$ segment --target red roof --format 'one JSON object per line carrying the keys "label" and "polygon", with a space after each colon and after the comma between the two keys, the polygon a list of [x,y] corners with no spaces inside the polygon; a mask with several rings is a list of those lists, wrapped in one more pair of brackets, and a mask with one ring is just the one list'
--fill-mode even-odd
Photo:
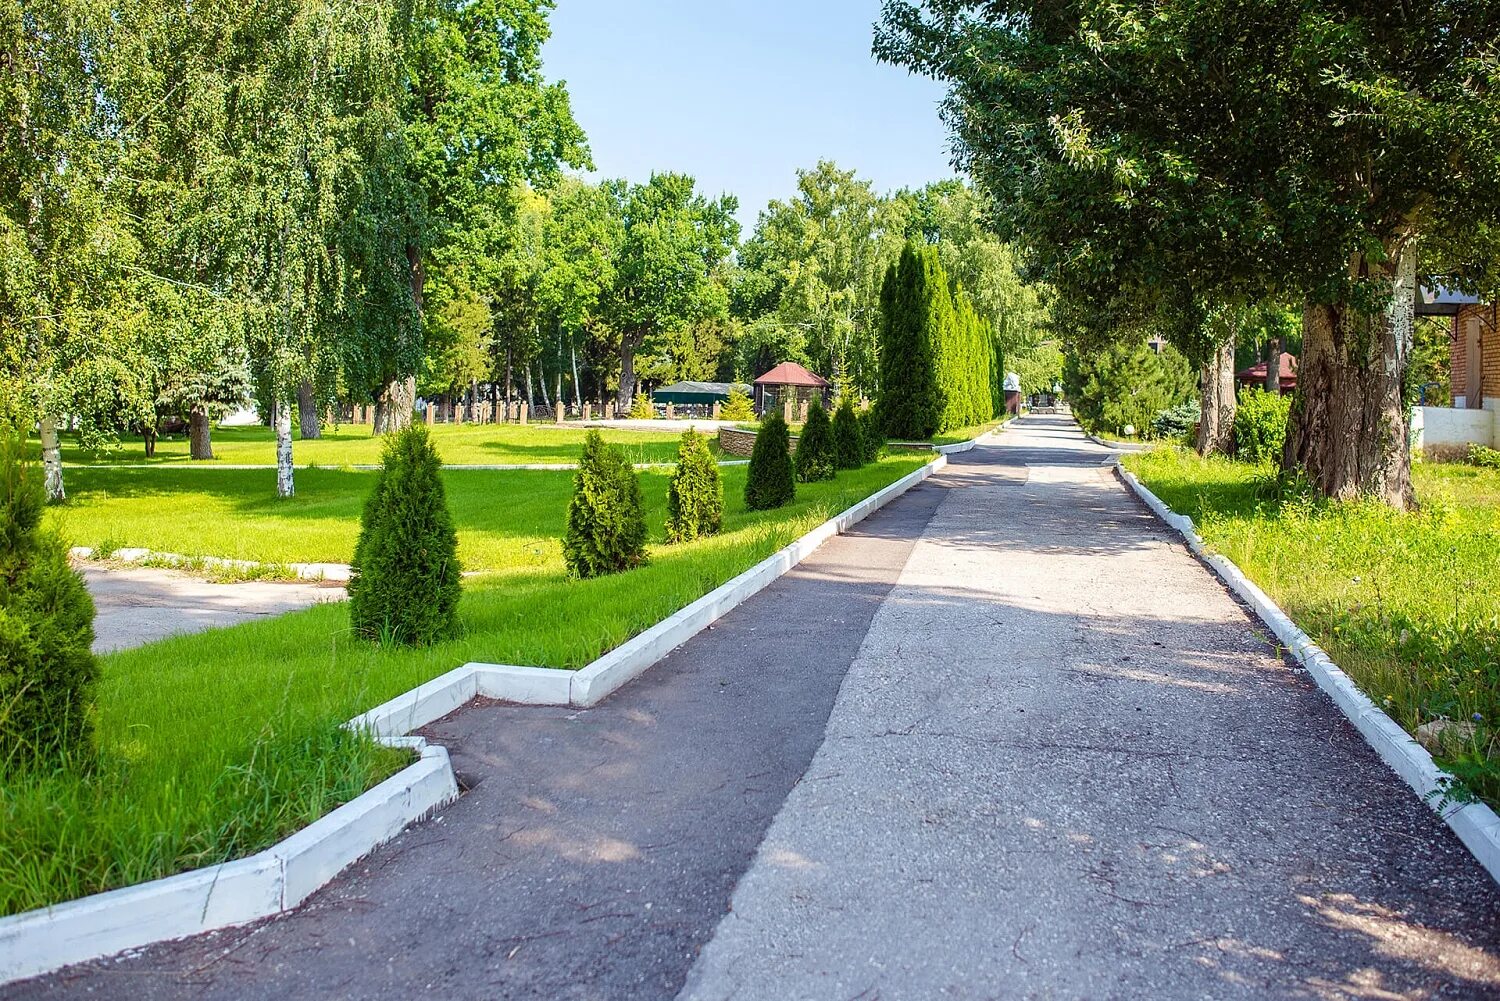
{"label": "red roof", "polygon": [[[1285,388],[1295,387],[1297,380],[1298,359],[1290,353],[1283,352],[1280,356],[1280,385]],[[1236,374],[1238,380],[1249,383],[1264,383],[1267,375],[1267,364],[1264,360]]]}
{"label": "red roof", "polygon": [[793,362],[782,362],[755,380],[755,385],[782,385],[824,388],[831,386],[830,382],[813,373],[803,366]]}

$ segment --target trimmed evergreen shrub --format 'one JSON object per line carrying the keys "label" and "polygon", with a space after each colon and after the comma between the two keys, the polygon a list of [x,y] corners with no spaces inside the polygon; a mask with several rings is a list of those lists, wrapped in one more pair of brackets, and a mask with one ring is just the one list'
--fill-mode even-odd
{"label": "trimmed evergreen shrub", "polygon": [[45,502],[41,469],[26,461],[21,439],[7,436],[0,443],[0,773],[65,761],[74,765],[86,764],[93,754],[90,700],[98,666],[91,652],[95,607],[80,575],[69,566],[66,549],[56,532],[40,527]]}
{"label": "trimmed evergreen shrub", "polygon": [[668,501],[667,538],[669,542],[685,542],[717,533],[721,527],[723,506],[723,492],[718,465],[703,436],[690,428],[682,436],[677,465],[669,486]]}
{"label": "trimmed evergreen shrub", "polygon": [[1258,388],[1251,388],[1240,395],[1234,422],[1235,449],[1237,457],[1244,461],[1257,464],[1279,462],[1285,445],[1291,401],[1291,397],[1268,392]]}
{"label": "trimmed evergreen shrub", "polygon": [[571,574],[584,579],[625,571],[648,562],[645,547],[647,531],[640,483],[634,470],[617,447],[606,444],[597,429],[587,433],[568,513],[567,527],[563,542],[564,557]]}
{"label": "trimmed evergreen shrub", "polygon": [[859,412],[860,441],[864,463],[877,462],[885,447],[886,440],[878,412],[872,407]]}
{"label": "trimmed evergreen shrub", "polygon": [[416,646],[427,645],[452,636],[458,628],[457,609],[461,592],[461,569],[457,555],[457,541],[440,472],[442,464],[425,426],[415,424],[388,436],[383,453],[383,467],[364,510],[348,587],[351,620],[355,633],[364,638]]}
{"label": "trimmed evergreen shrub", "polygon": [[1120,434],[1127,425],[1144,430],[1160,412],[1191,400],[1196,397],[1197,379],[1184,356],[1168,343],[1158,355],[1144,341],[1134,343],[1117,342],[1101,349],[1068,355],[1065,363],[1064,384],[1074,415],[1085,430],[1098,434]]}
{"label": "trimmed evergreen shrub", "polygon": [[944,284],[934,282],[936,265],[934,249],[907,243],[897,262],[889,267],[881,290],[880,363],[880,396],[877,404],[884,436],[924,440],[935,434],[944,408],[938,378],[936,348],[938,328],[951,319],[951,298]]}
{"label": "trimmed evergreen shrub", "polygon": [[1152,419],[1149,427],[1150,437],[1161,439],[1186,440],[1191,434],[1201,415],[1201,409],[1198,401],[1189,401],[1161,411]]}
{"label": "trimmed evergreen shrub", "polygon": [[753,421],[755,416],[752,401],[748,395],[737,390],[732,390],[725,403],[721,407],[719,419],[729,421]]}
{"label": "trimmed evergreen shrub", "polygon": [[645,420],[655,419],[656,415],[650,396],[642,392],[636,395],[629,413],[630,419]]}
{"label": "trimmed evergreen shrub", "polygon": [[751,510],[765,510],[781,507],[795,498],[795,481],[788,426],[779,411],[766,414],[761,423],[752,452],[745,490],[746,505]]}
{"label": "trimmed evergreen shrub", "polygon": [[807,419],[800,434],[795,459],[795,466],[798,479],[802,482],[812,482],[835,478],[835,458],[833,434],[829,417],[820,400],[814,398],[810,403]]}
{"label": "trimmed evergreen shrub", "polygon": [[850,397],[846,395],[840,402],[833,417],[832,424],[835,466],[839,469],[858,469],[865,461],[864,447],[861,438],[860,420]]}

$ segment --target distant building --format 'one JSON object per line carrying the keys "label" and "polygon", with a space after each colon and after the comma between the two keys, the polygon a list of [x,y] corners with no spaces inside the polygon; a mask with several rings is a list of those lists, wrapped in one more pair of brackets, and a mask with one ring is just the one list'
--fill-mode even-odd
{"label": "distant building", "polygon": [[[1298,358],[1288,352],[1281,352],[1279,362],[1279,386],[1281,395],[1288,395],[1294,391],[1297,381]],[[1268,371],[1268,362],[1261,361],[1237,373],[1235,378],[1243,386],[1256,386],[1264,388]]]}
{"label": "distant building", "polygon": [[1423,288],[1419,293],[1416,314],[1450,318],[1450,378],[1454,408],[1500,410],[1500,319],[1495,302],[1485,303],[1474,297],[1439,286],[1433,289]]}
{"label": "distant building", "polygon": [[713,404],[726,402],[731,392],[738,391],[748,396],[752,388],[744,384],[709,382],[683,381],[657,390],[652,393],[652,402],[663,405],[670,404],[677,406],[701,406],[710,409]]}
{"label": "distant building", "polygon": [[782,362],[755,380],[754,388],[755,394],[754,400],[757,413],[762,414],[783,406],[787,400],[792,400],[794,412],[800,414],[804,406],[813,398],[818,398],[824,405],[828,406],[832,383],[795,362]]}

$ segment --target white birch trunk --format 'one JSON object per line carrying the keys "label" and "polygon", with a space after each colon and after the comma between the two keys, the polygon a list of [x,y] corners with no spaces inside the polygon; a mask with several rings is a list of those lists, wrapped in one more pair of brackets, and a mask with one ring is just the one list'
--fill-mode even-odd
{"label": "white birch trunk", "polygon": [[277,455],[277,495],[282,498],[289,498],[295,495],[293,460],[293,446],[291,412],[290,407],[285,401],[277,400],[273,404],[273,423],[276,437]]}
{"label": "white birch trunk", "polygon": [[39,433],[41,445],[46,496],[49,502],[57,504],[66,500],[58,434],[55,419],[51,417],[44,417],[39,420]]}

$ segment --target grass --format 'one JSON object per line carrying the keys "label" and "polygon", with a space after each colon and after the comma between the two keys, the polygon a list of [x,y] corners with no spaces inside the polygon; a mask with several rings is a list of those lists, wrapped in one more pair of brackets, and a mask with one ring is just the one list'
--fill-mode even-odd
{"label": "grass", "polygon": [[[727,580],[831,516],[921,465],[919,457],[893,457],[825,483],[799,485],[797,501],[778,511],[750,513],[743,506],[744,467],[724,469],[725,521],[721,535],[676,547],[663,545],[666,472],[642,474],[652,531],[651,564],[626,574],[583,582],[567,579],[556,544],[535,555],[524,551],[535,532],[559,538],[566,517],[562,505],[530,509],[528,496],[493,492],[497,535],[508,511],[519,512],[506,538],[512,555],[503,570],[468,581],[460,609],[462,636],[426,649],[385,648],[352,638],[345,607],[328,604],[271,620],[172,639],[104,657],[97,697],[99,764],[87,780],[56,773],[0,783],[0,915],[20,911],[252,853],[287,835],[401,767],[406,758],[339,731],[339,722],[471,660],[576,669]],[[190,506],[161,499],[162,520],[187,519]],[[526,481],[545,493],[559,474],[534,473]],[[467,474],[509,484],[509,474]]]}
{"label": "grass", "polygon": [[1412,470],[1421,510],[1405,515],[1373,503],[1334,504],[1276,491],[1270,471],[1221,459],[1205,461],[1182,449],[1163,449],[1127,457],[1124,463],[1173,509],[1193,517],[1206,543],[1232,560],[1317,641],[1363,689],[1409,732],[1439,718],[1473,725],[1472,735],[1457,730],[1433,755],[1462,782],[1454,798],[1478,797],[1500,806],[1500,536],[1500,470],[1419,462]]}
{"label": "grass", "polygon": [[[453,465],[556,464],[576,462],[584,432],[583,428],[540,425],[450,424],[433,426],[432,437],[444,462]],[[191,462],[185,434],[158,439],[155,456],[147,459],[140,441],[124,442],[114,449],[95,451],[82,449],[71,435],[62,439],[63,462],[80,465],[123,464],[150,466],[275,465],[274,432],[264,427],[216,428],[213,433],[214,460]],[[337,429],[327,428],[320,440],[294,440],[294,460],[297,464],[330,467],[379,464],[383,440],[372,435],[370,426],[344,425]],[[605,440],[620,445],[631,462],[674,462],[680,434],[669,432],[647,432],[603,429]],[[32,458],[40,457],[39,443],[33,438],[29,444]]]}
{"label": "grass", "polygon": [[931,439],[932,443],[940,446],[960,443],[974,439],[995,429],[1006,421],[1008,417],[1001,417],[991,421],[976,425],[938,434]]}

